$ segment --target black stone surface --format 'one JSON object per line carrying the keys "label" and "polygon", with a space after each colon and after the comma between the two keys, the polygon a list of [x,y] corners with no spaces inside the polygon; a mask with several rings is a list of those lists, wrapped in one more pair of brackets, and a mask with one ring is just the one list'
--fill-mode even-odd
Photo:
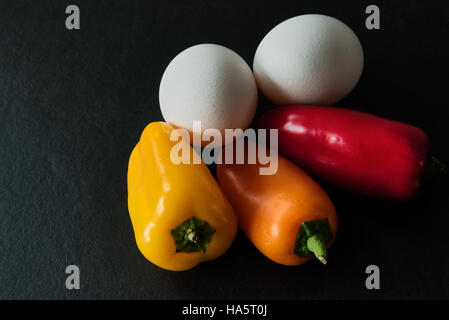
{"label": "black stone surface", "polygon": [[[308,13],[328,14],[345,22],[357,33],[364,47],[366,60],[363,76],[355,90],[337,105],[358,109],[413,124],[426,130],[432,138],[432,153],[448,164],[448,73],[449,5],[447,1],[301,1],[217,1],[195,0],[173,1],[93,0],[88,1],[0,0],[0,299],[103,299],[107,298],[186,299],[220,298],[283,299],[392,299],[449,298],[449,191],[447,177],[430,183],[419,197],[406,204],[392,204],[354,195],[323,184],[336,206],[339,216],[339,234],[331,250],[327,267],[314,262],[298,267],[285,267],[267,260],[240,232],[233,246],[223,257],[185,272],[176,273],[159,269],[144,259],[136,247],[127,208],[126,174],[128,157],[145,125],[151,121],[162,120],[158,104],[158,85],[165,67],[176,54],[191,45],[207,42],[222,44],[236,51],[251,65],[254,52],[260,40],[275,25],[292,16]],[[81,9],[81,31],[70,31],[65,28],[65,7],[76,3]],[[365,7],[375,3],[381,8],[381,30],[370,31],[365,28]],[[381,273],[381,290],[368,291],[365,287],[365,267],[371,264],[379,265]],[[65,289],[65,267],[70,264],[79,265],[81,272],[81,290]],[[265,99],[261,98],[259,112],[271,106]]]}

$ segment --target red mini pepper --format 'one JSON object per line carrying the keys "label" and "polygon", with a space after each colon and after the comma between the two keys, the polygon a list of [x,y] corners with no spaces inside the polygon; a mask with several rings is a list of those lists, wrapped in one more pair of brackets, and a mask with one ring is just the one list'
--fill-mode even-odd
{"label": "red mini pepper", "polygon": [[422,130],[411,125],[352,110],[332,107],[298,106],[283,106],[271,110],[264,114],[256,123],[257,127],[269,129],[278,129],[279,139],[279,151],[313,175],[356,192],[389,200],[406,200],[414,196],[420,188],[422,174],[428,163],[430,141],[426,133]]}

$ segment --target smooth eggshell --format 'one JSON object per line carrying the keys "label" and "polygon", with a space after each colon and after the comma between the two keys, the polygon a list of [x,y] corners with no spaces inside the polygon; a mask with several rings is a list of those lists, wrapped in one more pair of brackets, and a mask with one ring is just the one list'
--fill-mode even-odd
{"label": "smooth eggshell", "polygon": [[257,48],[254,59],[253,68],[257,83],[264,95],[273,102],[279,104],[297,104],[330,105],[335,103],[347,95],[356,85],[361,75],[364,61],[362,47],[355,33],[347,26],[337,19],[323,15],[310,14],[293,17],[279,24],[266,35]]}
{"label": "smooth eggshell", "polygon": [[[250,124],[255,114],[257,103],[257,88],[252,71],[245,61],[233,51],[223,46],[212,44],[201,44],[189,48],[183,51],[174,58],[167,67],[160,82],[159,97],[161,111],[165,121],[186,129],[192,132],[194,119],[201,121],[202,131],[209,128],[214,128],[220,130],[224,141],[224,129],[234,129],[238,128],[245,130]],[[214,143],[216,147],[220,143]]]}

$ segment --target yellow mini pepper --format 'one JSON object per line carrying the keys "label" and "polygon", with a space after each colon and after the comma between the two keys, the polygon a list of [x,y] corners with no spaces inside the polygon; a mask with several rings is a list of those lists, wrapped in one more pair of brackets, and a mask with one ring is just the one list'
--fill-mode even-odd
{"label": "yellow mini pepper", "polygon": [[[170,141],[170,134],[175,129],[172,125],[162,122],[152,122],[145,128],[138,143],[130,156],[128,171],[128,207],[138,248],[149,261],[162,268],[175,271],[187,270],[204,261],[215,259],[224,253],[231,246],[237,231],[237,220],[231,205],[225,197],[207,167],[187,141]],[[179,143],[185,143],[183,150],[190,150],[190,164],[181,163],[176,165],[170,158],[170,154],[174,146]],[[195,164],[194,159],[200,164]]]}

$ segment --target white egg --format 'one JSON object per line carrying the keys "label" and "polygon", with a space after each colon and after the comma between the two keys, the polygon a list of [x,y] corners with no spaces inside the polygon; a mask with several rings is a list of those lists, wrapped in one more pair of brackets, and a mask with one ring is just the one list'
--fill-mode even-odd
{"label": "white egg", "polygon": [[223,46],[212,44],[200,44],[189,48],[183,51],[174,58],[167,67],[162,77],[159,93],[160,108],[165,121],[187,129],[192,133],[193,127],[193,121],[201,121],[201,131],[212,128],[217,129],[221,132],[224,141],[224,129],[239,129],[245,130],[250,124],[255,114],[257,103],[257,88],[253,74],[249,66],[237,53]]}
{"label": "white egg", "polygon": [[339,20],[325,15],[310,14],[293,17],[281,23],[274,28],[263,38],[256,51],[253,64],[253,68],[257,83],[263,94],[274,103],[281,104],[297,104],[330,105],[335,103],[347,95],[356,85],[361,75],[364,61],[362,47],[355,33],[347,26]]}

